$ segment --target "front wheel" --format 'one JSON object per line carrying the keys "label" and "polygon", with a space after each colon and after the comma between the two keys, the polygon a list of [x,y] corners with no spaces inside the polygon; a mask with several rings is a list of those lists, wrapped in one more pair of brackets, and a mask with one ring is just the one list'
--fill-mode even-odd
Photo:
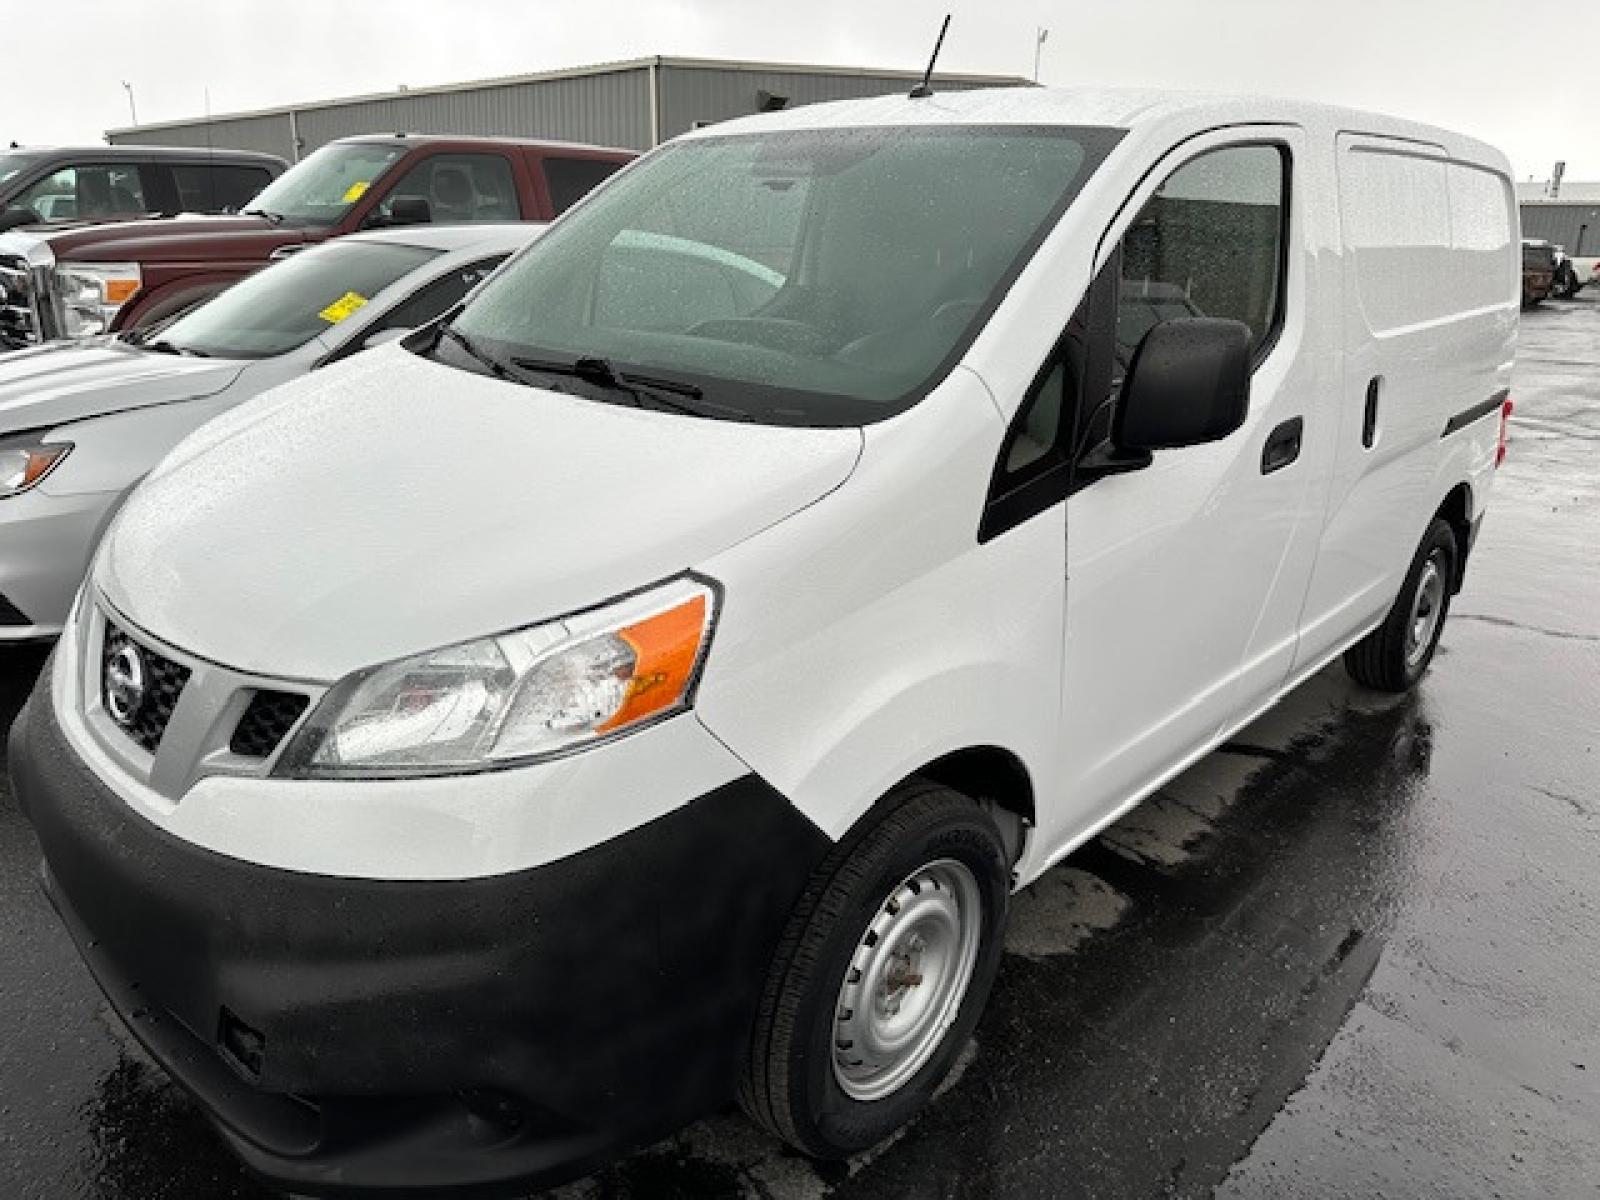
{"label": "front wheel", "polygon": [[817,873],[792,918],[770,969],[740,1088],[740,1104],[751,1117],[799,1150],[820,1158],[845,1158],[880,1142],[916,1115],[948,1073],[977,1023],[999,965],[1009,894],[1009,870],[1002,837],[993,819],[967,796],[920,779],[898,789],[878,823],[837,847]]}
{"label": "front wheel", "polygon": [[1399,595],[1382,625],[1344,653],[1346,670],[1358,683],[1379,690],[1404,693],[1416,684],[1431,662],[1448,612],[1459,553],[1455,532],[1446,520],[1435,519],[1417,550]]}

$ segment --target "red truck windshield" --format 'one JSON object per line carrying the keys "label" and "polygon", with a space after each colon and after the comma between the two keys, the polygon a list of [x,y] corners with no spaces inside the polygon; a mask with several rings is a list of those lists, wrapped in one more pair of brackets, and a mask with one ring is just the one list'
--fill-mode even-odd
{"label": "red truck windshield", "polygon": [[297,224],[331,225],[336,223],[404,152],[403,147],[364,143],[330,144],[318,150],[276,180],[258,195],[246,211],[259,212]]}

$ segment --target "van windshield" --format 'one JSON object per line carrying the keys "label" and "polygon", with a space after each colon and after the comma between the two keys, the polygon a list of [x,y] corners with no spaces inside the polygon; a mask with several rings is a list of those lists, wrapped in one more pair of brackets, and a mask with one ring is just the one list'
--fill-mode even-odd
{"label": "van windshield", "polygon": [[[911,406],[947,373],[1041,240],[1121,134],[1106,129],[948,126],[793,130],[688,140],[663,149],[601,187],[477,294],[432,351],[443,361],[624,403],[644,401],[614,384],[617,378],[653,381],[696,396],[702,414],[779,424],[838,426],[871,423]],[[581,359],[603,359],[604,390],[559,377]],[[593,381],[594,363],[578,373]]]}

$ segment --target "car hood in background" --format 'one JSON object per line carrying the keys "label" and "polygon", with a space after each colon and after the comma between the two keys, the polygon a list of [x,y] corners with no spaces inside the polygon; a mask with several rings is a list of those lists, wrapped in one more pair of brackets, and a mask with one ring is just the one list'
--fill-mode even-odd
{"label": "car hood in background", "polygon": [[454,643],[557,618],[683,571],[818,500],[850,477],[862,449],[860,430],[779,428],[646,411],[513,384],[431,362],[391,345],[278,388],[212,422],[178,447],[131,498],[108,536],[95,572],[99,589],[130,621],[179,648],[232,667],[279,677],[331,681],[356,669]]}
{"label": "car hood in background", "polygon": [[91,417],[214,394],[232,385],[246,365],[238,361],[189,357],[138,350],[104,337],[90,341],[54,343],[0,355],[0,435],[14,431],[46,429]]}

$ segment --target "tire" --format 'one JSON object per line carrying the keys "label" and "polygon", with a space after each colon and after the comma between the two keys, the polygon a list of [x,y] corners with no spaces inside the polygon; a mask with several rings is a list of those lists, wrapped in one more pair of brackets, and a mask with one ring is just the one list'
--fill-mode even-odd
{"label": "tire", "polygon": [[[1009,897],[1009,865],[999,828],[985,811],[962,794],[929,781],[913,780],[892,792],[887,810],[874,824],[837,845],[813,877],[792,916],[769,970],[739,1089],[739,1104],[752,1119],[803,1153],[822,1159],[845,1158],[879,1143],[918,1114],[952,1067],[979,1019],[1000,962]],[[913,1030],[909,1052],[872,1055],[861,1032],[883,1030]],[[866,993],[870,1004],[848,1004]]]}
{"label": "tire", "polygon": [[1399,693],[1410,690],[1426,671],[1435,652],[1449,608],[1460,553],[1455,534],[1449,523],[1437,517],[1429,528],[1412,561],[1401,590],[1383,624],[1344,653],[1345,669],[1359,684],[1378,690]]}

